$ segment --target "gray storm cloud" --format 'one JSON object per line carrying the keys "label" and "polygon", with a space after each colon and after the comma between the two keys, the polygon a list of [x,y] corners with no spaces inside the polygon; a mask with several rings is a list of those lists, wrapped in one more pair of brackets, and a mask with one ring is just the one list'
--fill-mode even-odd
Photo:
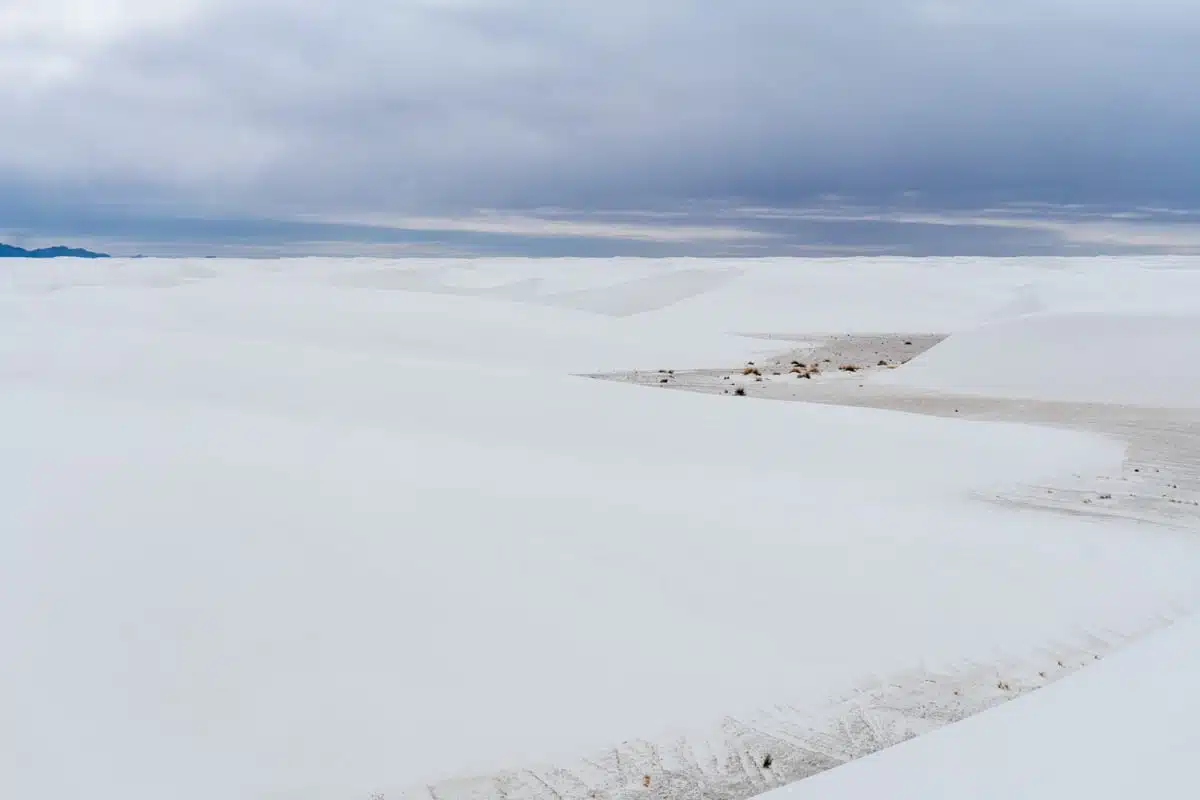
{"label": "gray storm cloud", "polygon": [[0,183],[95,194],[116,202],[204,205],[230,213],[325,212],[546,206],[643,207],[709,197],[777,205],[829,193],[880,197],[913,189],[943,197],[1068,201],[1189,202],[1200,192],[1200,110],[1194,83],[1200,70],[1200,5],[1190,2],[841,0],[837,2],[628,0],[581,4],[530,0],[367,0],[344,4],[303,0],[56,0],[0,0]]}

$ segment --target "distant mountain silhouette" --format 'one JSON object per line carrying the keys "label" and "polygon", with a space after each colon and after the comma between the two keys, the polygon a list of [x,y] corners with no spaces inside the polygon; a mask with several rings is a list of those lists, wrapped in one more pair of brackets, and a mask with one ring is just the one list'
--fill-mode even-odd
{"label": "distant mountain silhouette", "polygon": [[0,243],[0,258],[52,258],[65,257],[88,258],[109,258],[108,254],[95,252],[84,249],[71,248],[59,246],[29,250],[19,247]]}

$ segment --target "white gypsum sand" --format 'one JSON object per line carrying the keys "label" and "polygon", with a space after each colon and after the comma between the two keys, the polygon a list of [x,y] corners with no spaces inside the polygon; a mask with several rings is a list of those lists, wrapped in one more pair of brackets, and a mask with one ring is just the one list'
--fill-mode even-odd
{"label": "white gypsum sand", "polygon": [[1041,692],[883,752],[767,794],[770,800],[848,800],[866,797],[916,797],[937,800],[1088,797],[1097,800],[1122,800],[1131,796],[1189,797],[1196,782],[1192,760],[1196,743],[1194,721],[1200,710],[1200,693],[1195,690],[1200,640],[1200,621],[1193,616]]}
{"label": "white gypsum sand", "polygon": [[[766,359],[789,344],[730,331],[965,331],[1034,310],[1179,315],[1180,293],[1200,284],[1190,262],[659,262],[344,262],[312,259],[294,262],[142,261],[3,265],[0,372],[4,435],[0,619],[14,655],[1,663],[0,737],[21,744],[0,754],[0,789],[15,796],[232,797],[559,796],[636,793],[744,797],[933,728],[1044,684],[1194,608],[1200,544],[1164,525],[1159,507],[1112,501],[1114,514],[1048,514],[1032,501],[1037,489],[1082,493],[1127,476],[1131,422],[1080,431],[644,389],[571,376],[629,367],[644,374]],[[945,391],[876,386],[861,372],[763,382],[850,405],[857,391],[878,393],[877,405],[945,402]],[[1151,480],[1189,479],[1167,458]],[[979,397],[971,416],[1008,415]],[[1166,443],[1193,423],[1172,416]]]}

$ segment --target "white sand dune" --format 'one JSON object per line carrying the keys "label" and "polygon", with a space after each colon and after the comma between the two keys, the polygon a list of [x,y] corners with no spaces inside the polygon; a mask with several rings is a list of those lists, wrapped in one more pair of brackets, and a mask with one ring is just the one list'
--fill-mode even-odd
{"label": "white sand dune", "polygon": [[[499,262],[345,262],[308,259],[294,262],[155,261],[0,265],[0,624],[6,647],[0,673],[0,795],[27,798],[391,798],[655,796],[744,797],[922,732],[1047,683],[1197,607],[1200,539],[1114,516],[1069,516],[996,501],[1024,485],[1090,480],[1123,470],[1125,441],[1076,431],[800,403],[770,403],[593,381],[575,373],[737,363],[787,346],[735,331],[958,330],[966,343],[1024,293],[1050,314],[1093,309],[1109,314],[1177,314],[1181,287],[1200,285],[1189,262],[1079,262]],[[924,356],[938,380],[967,382],[953,337]],[[1122,290],[1097,294],[1099,272]],[[1040,392],[1035,373],[1017,387]]]}
{"label": "white sand dune", "polygon": [[1183,408],[1200,408],[1200,314],[1191,316],[1140,314],[1081,313],[1026,316],[955,334],[899,371],[882,374],[873,380],[877,383],[952,392],[1070,402],[1085,402]]}

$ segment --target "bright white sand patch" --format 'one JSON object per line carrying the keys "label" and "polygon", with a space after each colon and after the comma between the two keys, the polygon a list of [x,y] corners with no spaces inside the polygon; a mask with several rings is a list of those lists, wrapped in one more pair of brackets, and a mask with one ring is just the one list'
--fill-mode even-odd
{"label": "bright white sand patch", "polygon": [[953,392],[1074,402],[1091,402],[1183,408],[1200,408],[1200,316],[1126,315],[1096,313],[1034,315],[955,334],[901,369],[874,377],[876,383]]}

